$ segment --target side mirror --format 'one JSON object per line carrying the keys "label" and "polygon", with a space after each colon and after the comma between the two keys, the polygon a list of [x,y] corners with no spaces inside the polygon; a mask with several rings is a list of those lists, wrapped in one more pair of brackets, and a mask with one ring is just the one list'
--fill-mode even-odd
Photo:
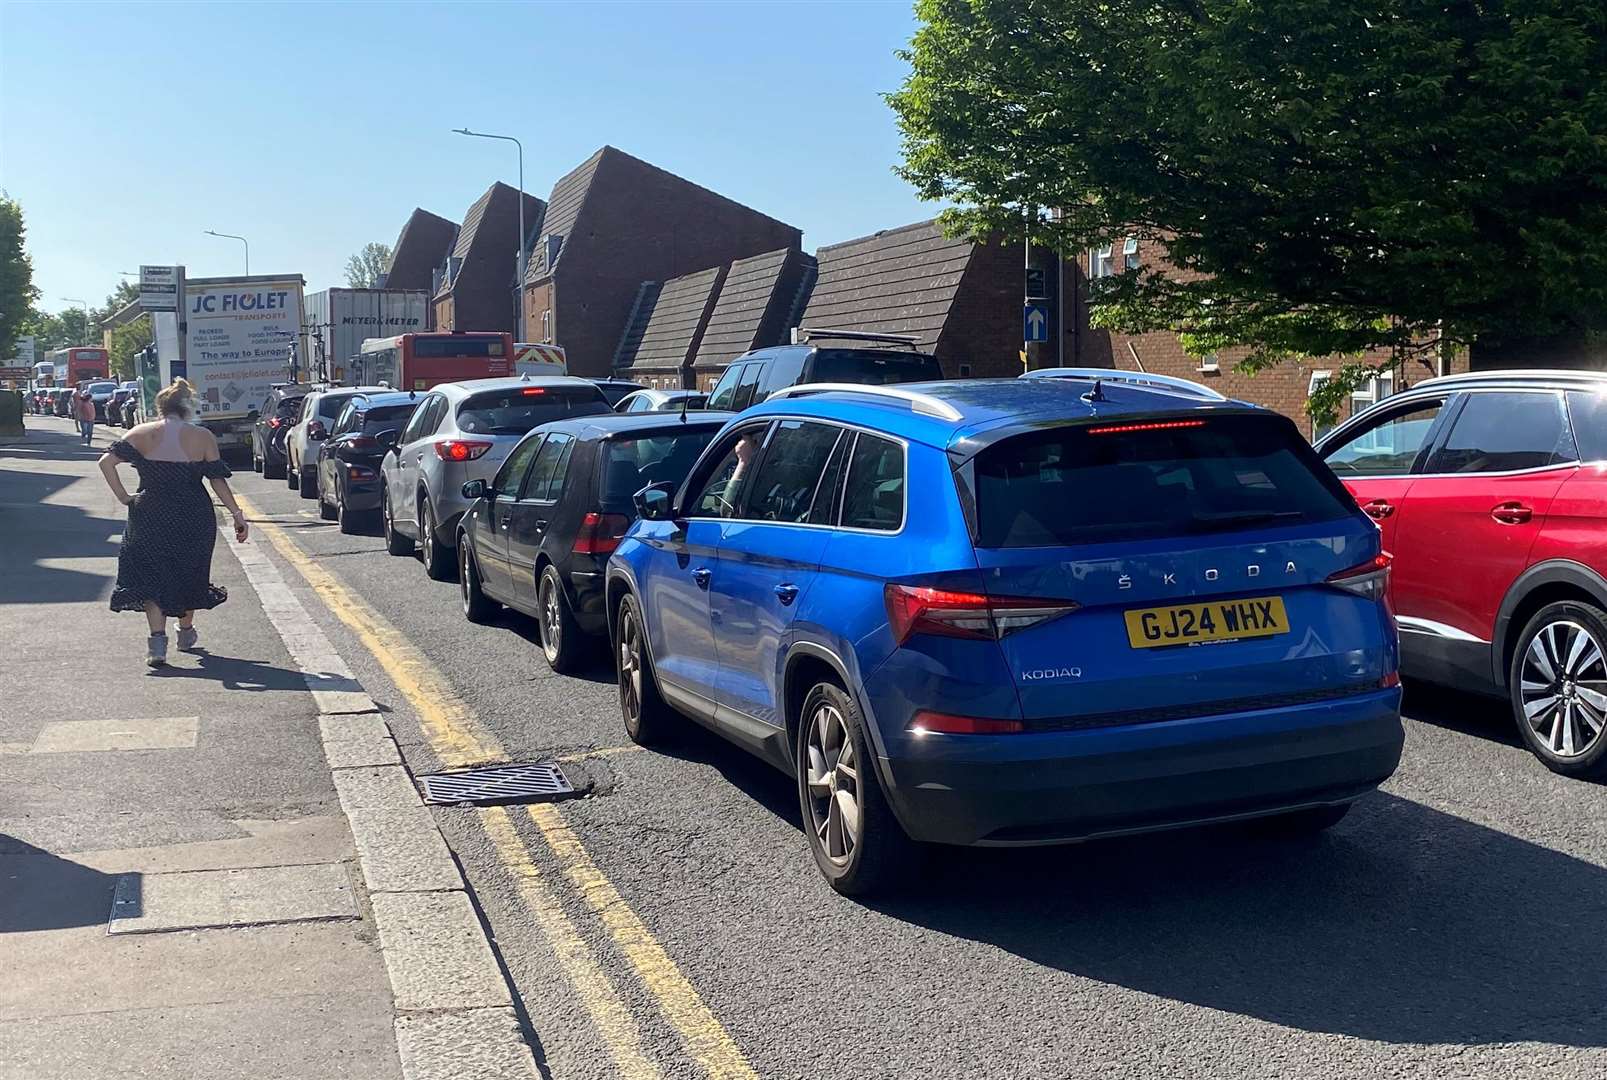
{"label": "side mirror", "polygon": [[666,481],[650,485],[637,492],[632,498],[640,519],[653,521],[668,520],[672,517],[672,503],[673,485]]}
{"label": "side mirror", "polygon": [[328,432],[322,423],[318,421],[312,421],[308,426],[307,433],[309,440],[322,440],[328,438]]}
{"label": "side mirror", "polygon": [[258,409],[253,408],[249,411],[247,419],[252,422],[254,422],[259,418],[260,414]]}
{"label": "side mirror", "polygon": [[389,449],[395,449],[398,445],[400,429],[386,429],[377,433],[374,437],[376,442]]}
{"label": "side mirror", "polygon": [[474,479],[463,483],[461,490],[462,496],[468,500],[475,500],[487,496],[489,489],[484,479]]}

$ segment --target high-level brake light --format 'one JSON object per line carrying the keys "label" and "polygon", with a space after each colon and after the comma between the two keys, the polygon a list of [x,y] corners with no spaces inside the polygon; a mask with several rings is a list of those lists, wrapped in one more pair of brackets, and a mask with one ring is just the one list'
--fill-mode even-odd
{"label": "high-level brake light", "polygon": [[1141,422],[1107,425],[1087,428],[1087,434],[1096,435],[1167,430],[1204,427],[1206,420],[1190,420]]}

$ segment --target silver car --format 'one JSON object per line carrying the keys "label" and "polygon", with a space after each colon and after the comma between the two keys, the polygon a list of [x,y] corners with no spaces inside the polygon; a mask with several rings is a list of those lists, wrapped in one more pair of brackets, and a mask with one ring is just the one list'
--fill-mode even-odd
{"label": "silver car", "polygon": [[456,525],[473,500],[463,498],[462,486],[471,479],[492,480],[506,456],[529,430],[546,422],[574,416],[609,414],[607,398],[593,382],[578,378],[522,376],[436,385],[425,397],[381,465],[381,513],[387,549],[392,555],[405,555],[421,544],[427,573],[436,580],[449,580],[455,571]]}

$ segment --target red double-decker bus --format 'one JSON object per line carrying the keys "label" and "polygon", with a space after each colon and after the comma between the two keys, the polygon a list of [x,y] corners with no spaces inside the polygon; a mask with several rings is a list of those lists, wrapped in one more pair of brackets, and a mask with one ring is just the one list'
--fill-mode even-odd
{"label": "red double-decker bus", "polygon": [[408,333],[391,337],[364,340],[358,354],[351,358],[347,379],[352,385],[373,385],[383,383],[399,390],[423,390],[442,383],[507,376],[513,374],[513,341],[510,333],[441,332],[437,333]]}
{"label": "red double-decker bus", "polygon": [[109,357],[106,349],[91,347],[70,347],[47,352],[46,359],[52,364],[54,384],[63,387],[75,387],[83,382],[91,380],[106,380],[109,376]]}

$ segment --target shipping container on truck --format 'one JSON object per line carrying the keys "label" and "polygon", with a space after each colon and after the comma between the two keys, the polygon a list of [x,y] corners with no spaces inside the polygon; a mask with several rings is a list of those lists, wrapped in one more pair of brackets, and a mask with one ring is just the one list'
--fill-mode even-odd
{"label": "shipping container on truck", "polygon": [[505,377],[512,373],[513,340],[510,333],[455,331],[409,334],[365,340],[350,362],[347,382],[356,385],[386,385],[399,390],[422,390],[444,383],[475,379]]}
{"label": "shipping container on truck", "polygon": [[75,387],[86,381],[107,379],[109,356],[106,349],[95,347],[70,347],[47,352],[46,359],[52,365],[54,385],[64,387]]}
{"label": "shipping container on truck", "polygon": [[195,422],[213,432],[223,453],[239,456],[249,453],[255,416],[273,384],[287,381],[293,347],[298,355],[306,356],[303,320],[303,280],[300,275],[257,275],[185,279],[181,312],[151,312],[158,362],[158,385],[165,386],[181,375],[196,388],[199,404]]}
{"label": "shipping container on truck", "polygon": [[306,296],[308,349],[296,381],[356,383],[349,372],[350,358],[359,353],[364,340],[424,331],[427,327],[429,296],[424,290],[330,288]]}

